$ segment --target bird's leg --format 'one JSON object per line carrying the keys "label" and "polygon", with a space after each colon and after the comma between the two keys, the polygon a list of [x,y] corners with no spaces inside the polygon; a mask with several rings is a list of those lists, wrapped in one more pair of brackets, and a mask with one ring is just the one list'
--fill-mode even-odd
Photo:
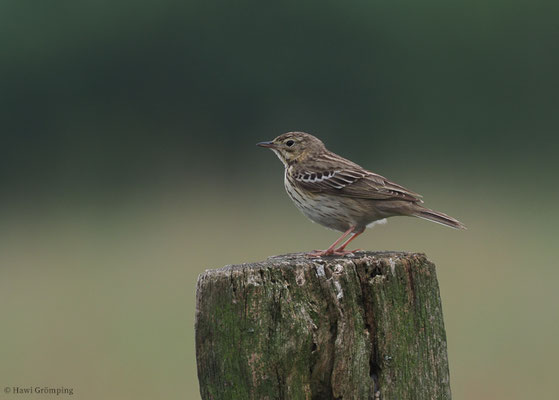
{"label": "bird's leg", "polygon": [[364,232],[364,229],[355,233],[342,245],[338,248],[334,250],[334,254],[337,254],[342,255],[354,253],[355,252],[360,250],[358,249],[353,250],[349,251],[346,251],[345,248],[349,243],[362,233]]}
{"label": "bird's leg", "polygon": [[[326,255],[343,255],[337,253],[336,246],[342,242],[355,228],[351,226],[347,231],[342,234],[328,249],[324,250],[315,250],[307,254],[307,256],[312,257],[318,257]],[[355,235],[347,241],[349,242],[357,235]],[[340,247],[343,251],[345,244]],[[346,254],[349,252],[343,252]]]}

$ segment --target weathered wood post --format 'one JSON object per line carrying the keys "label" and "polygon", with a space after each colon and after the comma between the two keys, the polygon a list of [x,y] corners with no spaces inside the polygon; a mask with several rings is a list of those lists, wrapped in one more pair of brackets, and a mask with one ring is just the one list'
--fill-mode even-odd
{"label": "weathered wood post", "polygon": [[422,254],[383,252],[359,252],[354,255],[341,258],[310,259],[298,254],[271,257],[262,262],[229,266],[200,274],[197,285],[196,344],[198,374],[202,399],[377,399],[394,400],[451,398],[445,333],[438,285],[434,265]]}

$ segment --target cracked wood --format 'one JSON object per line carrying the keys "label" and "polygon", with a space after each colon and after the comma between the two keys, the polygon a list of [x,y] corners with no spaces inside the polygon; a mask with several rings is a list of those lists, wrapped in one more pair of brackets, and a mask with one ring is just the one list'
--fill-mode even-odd
{"label": "cracked wood", "polygon": [[198,278],[196,320],[196,351],[201,397],[205,399],[450,399],[449,374],[441,303],[434,265],[422,254],[386,252],[359,252],[352,256],[340,258],[309,259],[300,254],[271,257],[262,262],[230,266],[205,272]]}

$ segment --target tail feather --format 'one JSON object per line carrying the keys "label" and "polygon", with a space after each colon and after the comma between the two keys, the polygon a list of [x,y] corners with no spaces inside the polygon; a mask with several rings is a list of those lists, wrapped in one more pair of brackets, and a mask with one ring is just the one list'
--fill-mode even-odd
{"label": "tail feather", "polygon": [[456,229],[467,229],[465,225],[464,225],[459,221],[443,213],[419,206],[417,211],[414,214],[414,216],[431,221]]}

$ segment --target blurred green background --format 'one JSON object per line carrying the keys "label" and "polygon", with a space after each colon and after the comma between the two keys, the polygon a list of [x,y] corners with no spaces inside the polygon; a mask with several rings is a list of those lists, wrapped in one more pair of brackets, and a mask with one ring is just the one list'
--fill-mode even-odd
{"label": "blurred green background", "polygon": [[559,116],[559,3],[548,1],[320,1],[269,3],[253,1],[81,1],[33,2],[22,0],[0,2],[0,113],[2,145],[0,149],[0,313],[2,320],[0,355],[0,386],[71,386],[79,399],[198,399],[194,346],[195,282],[200,271],[229,264],[261,260],[269,255],[326,247],[338,235],[311,223],[301,216],[284,193],[281,165],[272,153],[253,145],[289,130],[303,130],[317,135],[333,150],[424,195],[427,205],[462,220],[470,229],[463,233],[411,218],[394,219],[356,239],[356,246],[364,249],[421,251],[437,264],[448,338],[452,390],[455,399],[552,399],[557,395],[556,375],[559,352],[559,273],[556,260],[558,191],[556,183]]}

